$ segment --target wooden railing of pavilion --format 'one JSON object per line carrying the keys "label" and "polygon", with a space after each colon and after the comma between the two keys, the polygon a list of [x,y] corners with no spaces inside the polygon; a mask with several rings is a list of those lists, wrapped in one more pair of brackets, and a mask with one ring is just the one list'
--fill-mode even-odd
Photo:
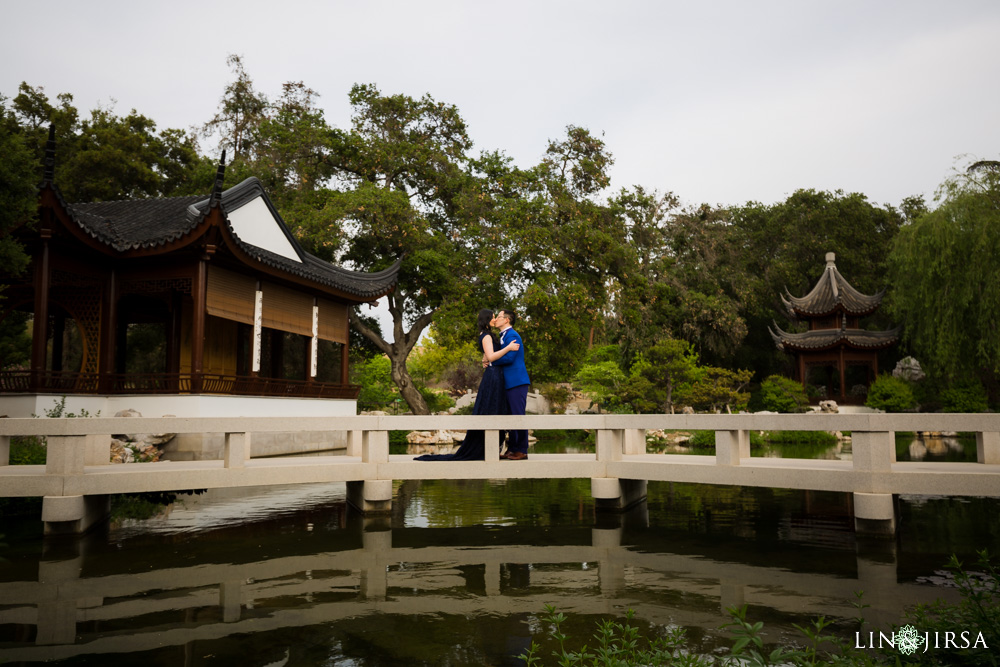
{"label": "wooden railing of pavilion", "polygon": [[204,373],[109,374],[20,370],[0,372],[0,393],[43,393],[120,395],[125,394],[189,394],[193,393],[250,396],[271,396],[356,399],[360,391],[360,386],[311,381]]}

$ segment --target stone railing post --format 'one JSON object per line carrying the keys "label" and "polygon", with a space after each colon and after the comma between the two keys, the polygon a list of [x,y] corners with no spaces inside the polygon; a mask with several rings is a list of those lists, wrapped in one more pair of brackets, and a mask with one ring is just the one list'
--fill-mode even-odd
{"label": "stone railing post", "polygon": [[86,437],[85,454],[85,465],[111,465],[111,434],[88,434]]}
{"label": "stone railing post", "polygon": [[355,457],[360,457],[362,453],[363,431],[357,430],[352,430],[347,432],[347,441],[346,456]]}
{"label": "stone railing post", "polygon": [[625,429],[624,434],[623,454],[628,455],[640,455],[646,453],[646,433],[645,429]]}
{"label": "stone railing post", "polygon": [[46,455],[46,474],[53,475],[76,475],[83,474],[85,462],[87,441],[86,436],[48,436],[47,440]]}
{"label": "stone railing post", "polygon": [[499,436],[500,432],[497,430],[485,430],[485,462],[499,462],[500,444]]}
{"label": "stone railing post", "polygon": [[996,432],[976,432],[977,456],[977,462],[981,464],[1000,464],[1000,433]]}
{"label": "stone railing post", "polygon": [[[347,482],[347,495],[348,502],[364,514],[381,514],[391,512],[392,492],[392,479],[368,479]],[[362,437],[361,450],[362,463],[376,464],[389,463],[389,433],[385,430],[365,430]]]}
{"label": "stone railing post", "polygon": [[879,477],[891,475],[891,467],[895,460],[894,432],[865,432],[853,431],[852,436],[852,453],[853,469],[860,473],[866,473],[871,477],[864,492],[860,491],[854,492],[853,499],[856,533],[880,536],[894,536],[896,528],[896,515],[893,495],[889,493],[877,493],[872,491],[879,486]]}
{"label": "stone railing post", "polygon": [[250,457],[250,442],[251,434],[243,432],[225,433],[224,462],[224,468],[244,468],[246,462]]}
{"label": "stone railing post", "polygon": [[722,466],[739,466],[742,458],[750,458],[749,430],[717,430],[715,434],[716,452],[716,464]]}
{"label": "stone railing post", "polygon": [[596,450],[597,460],[605,462],[610,461],[621,461],[623,450],[624,434],[624,430],[600,429],[596,435]]}

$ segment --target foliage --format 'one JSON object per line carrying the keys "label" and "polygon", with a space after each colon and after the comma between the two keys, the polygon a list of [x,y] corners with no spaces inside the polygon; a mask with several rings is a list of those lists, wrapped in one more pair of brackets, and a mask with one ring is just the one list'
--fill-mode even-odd
{"label": "foliage", "polygon": [[718,412],[724,407],[728,413],[745,409],[750,394],[742,391],[752,378],[752,371],[748,370],[735,371],[714,367],[700,367],[697,372],[696,378],[689,386],[685,387],[680,397],[683,402],[700,409],[709,409],[714,412]]}
{"label": "foliage", "polygon": [[586,394],[598,405],[599,409],[602,405],[606,407],[617,405],[621,388],[628,378],[615,361],[600,361],[584,365],[576,375],[574,379]]}
{"label": "foliage", "polygon": [[571,389],[562,384],[550,383],[535,384],[536,389],[548,402],[553,414],[564,414],[567,406],[574,396]]}
{"label": "foliage", "polygon": [[[687,441],[687,446],[696,449],[714,449],[716,445],[715,435],[715,431],[711,430],[697,430],[692,433],[691,438]],[[764,438],[756,431],[749,431],[749,438],[751,449],[755,449],[763,447],[765,443]]]}
{"label": "foliage", "polygon": [[924,213],[902,229],[892,248],[889,265],[889,275],[893,288],[890,305],[894,316],[904,325],[904,339],[921,359],[929,373],[954,381],[976,376],[986,387],[994,403],[1000,402],[1000,306],[1000,268],[995,259],[1000,253],[1000,168],[970,169],[955,175],[939,188],[938,197],[942,202],[935,210]]}
{"label": "foliage", "polygon": [[455,402],[447,393],[434,390],[424,386],[420,386],[419,390],[424,399],[429,410],[433,413],[443,412],[454,406]]}
{"label": "foliage", "polygon": [[813,445],[827,447],[837,444],[837,437],[832,433],[825,431],[769,431],[764,433],[764,439],[773,444],[781,444],[788,443]]}
{"label": "foliage", "polygon": [[963,386],[950,388],[942,391],[940,397],[943,412],[956,413],[980,413],[988,411],[987,396],[981,384],[976,383]]}
{"label": "foliage", "polygon": [[0,162],[0,266],[13,277],[19,275],[28,265],[28,258],[20,244],[9,234],[17,227],[32,220],[37,204],[35,189],[38,162],[35,162],[15,117],[7,107],[7,99],[0,94],[0,154],[3,158]]}
{"label": "foliage", "polygon": [[391,365],[388,358],[383,355],[357,362],[351,367],[352,383],[360,385],[361,389],[358,398],[359,409],[370,410],[384,409],[392,404],[398,395],[391,376]]}
{"label": "foliage", "polygon": [[[13,370],[26,367],[30,363],[31,347],[31,341],[30,320],[28,314],[12,309],[0,322],[0,370]],[[2,291],[0,291],[0,303],[3,303]]]}
{"label": "foliage", "polygon": [[958,628],[976,633],[982,633],[987,649],[973,647],[941,654],[931,651],[923,655],[928,664],[963,665],[996,665],[995,647],[1000,645],[1000,569],[987,550],[978,551],[974,570],[970,572],[956,556],[952,555],[947,566],[961,599],[956,605],[939,600],[932,603],[919,605],[906,613],[907,620],[922,632],[938,633],[953,632]]}
{"label": "foliage", "polygon": [[[781,323],[788,317],[780,298],[786,289],[793,295],[802,296],[812,288],[822,273],[825,254],[834,251],[839,271],[861,292],[871,295],[886,287],[886,271],[891,245],[904,220],[901,214],[890,207],[873,205],[863,194],[808,190],[797,190],[784,201],[771,205],[750,202],[729,211],[727,243],[736,249],[734,270],[743,284],[739,292],[742,316],[746,321],[747,335],[733,355],[727,355],[728,365],[751,368],[759,378],[782,372],[787,364],[787,355],[775,349],[767,329],[774,321]],[[891,324],[886,313],[879,311],[865,322],[875,327],[886,328]]]}
{"label": "foliage", "polygon": [[12,436],[10,442],[10,446],[9,459],[10,465],[44,465],[46,462],[46,453],[47,451],[44,439],[37,436]]}
{"label": "foliage", "polygon": [[[584,665],[605,666],[682,664],[692,666],[713,664],[712,658],[693,656],[684,651],[685,631],[679,627],[671,627],[665,636],[646,641],[641,637],[637,628],[631,624],[635,611],[628,609],[624,623],[612,620],[600,620],[595,636],[596,644],[591,650],[585,644],[577,651],[567,650],[566,643],[569,638],[563,631],[562,625],[568,617],[546,604],[543,620],[549,624],[548,636],[557,643],[558,647],[552,654],[560,666]],[[518,657],[529,667],[547,664],[537,655],[542,648],[533,640],[527,651]]]}
{"label": "foliage", "polygon": [[650,398],[662,406],[663,412],[674,412],[674,393],[677,388],[692,381],[698,373],[698,356],[691,343],[677,339],[667,338],[658,340],[642,354],[641,373],[651,384]]}
{"label": "foliage", "polygon": [[448,345],[440,343],[436,325],[431,325],[430,333],[424,339],[419,354],[411,354],[407,362],[407,366],[414,380],[425,384],[442,383],[446,385],[453,391],[477,390],[483,371],[481,361],[482,355],[476,342],[469,341]]}
{"label": "foliage", "polygon": [[194,489],[168,492],[149,492],[118,494],[111,496],[110,521],[119,521],[128,519],[137,520],[146,520],[154,517],[161,513],[165,507],[174,503],[179,495],[198,495],[206,492],[206,489]]}
{"label": "foliage", "polygon": [[902,412],[911,410],[917,407],[916,401],[910,384],[906,381],[888,374],[881,374],[869,388],[866,406],[888,412]]}
{"label": "foliage", "polygon": [[797,413],[805,411],[809,403],[809,399],[801,383],[779,375],[770,375],[761,384],[762,404],[765,410],[783,413]]}

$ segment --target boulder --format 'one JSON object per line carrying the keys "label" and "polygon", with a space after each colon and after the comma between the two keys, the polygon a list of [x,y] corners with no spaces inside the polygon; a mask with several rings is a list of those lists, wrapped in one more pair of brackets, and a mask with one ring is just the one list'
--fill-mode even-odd
{"label": "boulder", "polygon": [[909,356],[900,360],[892,372],[892,376],[912,382],[916,382],[922,380],[925,376],[919,362],[914,358]]}
{"label": "boulder", "polygon": [[820,411],[824,413],[839,413],[839,409],[838,405],[835,401],[831,400],[825,400],[819,402]]}
{"label": "boulder", "polygon": [[[173,433],[147,434],[146,433],[135,433],[131,434],[119,434],[114,437],[131,442],[144,442],[156,446],[162,445],[172,440],[177,435]],[[132,409],[126,409],[120,411],[115,414],[115,418],[141,418],[142,414],[136,410]],[[173,415],[164,415],[168,417]]]}

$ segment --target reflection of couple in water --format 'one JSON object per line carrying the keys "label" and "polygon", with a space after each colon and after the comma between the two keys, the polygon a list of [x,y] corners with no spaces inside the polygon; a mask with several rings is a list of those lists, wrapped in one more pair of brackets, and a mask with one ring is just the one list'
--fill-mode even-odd
{"label": "reflection of couple in water", "polygon": [[[516,314],[507,308],[494,314],[491,310],[484,309],[479,312],[477,323],[479,345],[483,353],[484,372],[476,397],[473,409],[473,415],[524,415],[530,382],[524,362],[524,352],[520,336],[513,328],[516,321]],[[485,460],[485,430],[469,430],[460,448],[452,454],[426,455],[415,458],[422,461],[447,460]],[[527,430],[508,431],[507,451],[500,458],[509,460],[527,460]],[[491,327],[499,328],[499,336],[492,332]]]}

